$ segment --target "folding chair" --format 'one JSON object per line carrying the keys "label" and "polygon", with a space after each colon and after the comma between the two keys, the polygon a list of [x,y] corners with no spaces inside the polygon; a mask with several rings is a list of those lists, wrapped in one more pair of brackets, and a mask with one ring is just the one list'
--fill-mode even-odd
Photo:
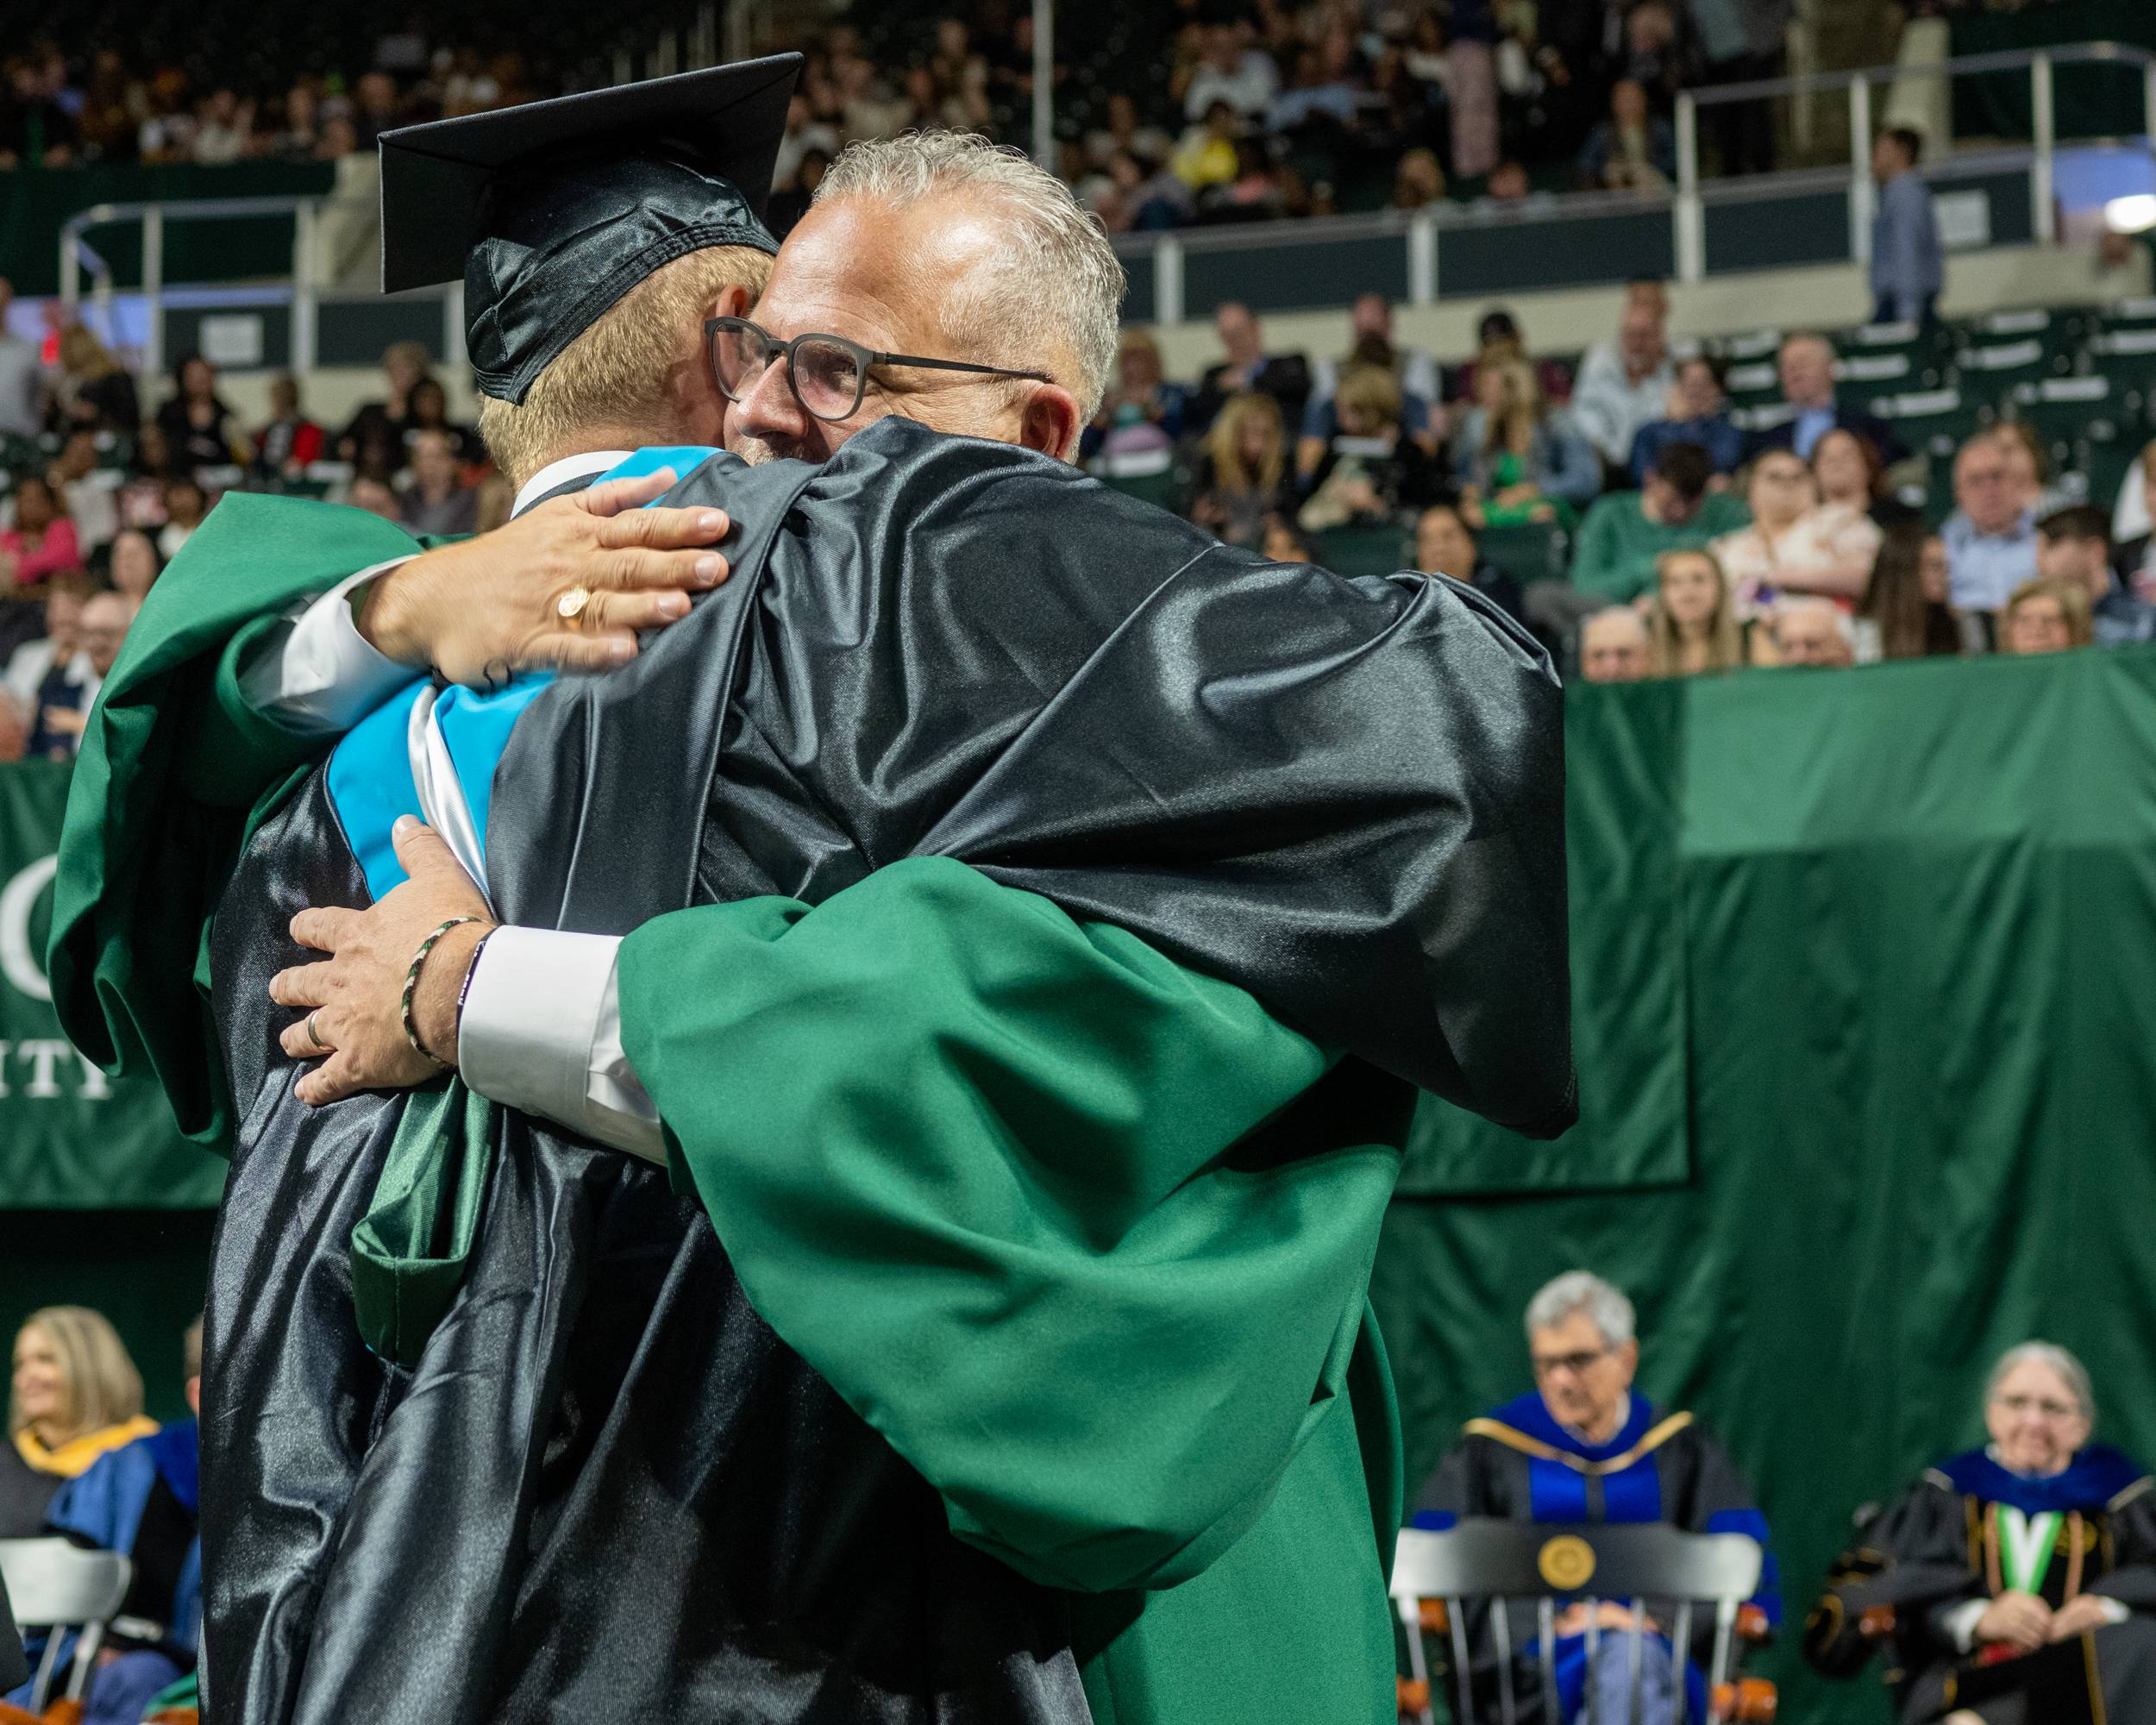
{"label": "folding chair", "polygon": [[[1558,1718],[1555,1627],[1558,1602],[1584,1601],[1589,1609],[1585,1639],[1589,1672],[1586,1725],[1639,1725],[1643,1701],[1645,1616],[1649,1602],[1675,1602],[1671,1642],[1677,1664],[1676,1725],[1685,1725],[1689,1698],[1684,1677],[1696,1607],[1711,1606],[1716,1625],[1708,1689],[1719,1698],[1735,1677],[1739,1610],[1758,1586],[1764,1555],[1758,1542],[1742,1534],[1692,1534],[1662,1523],[1551,1525],[1470,1517],[1445,1531],[1404,1528],[1398,1537],[1390,1591],[1407,1636],[1412,1678],[1422,1686],[1421,1725],[1435,1725],[1429,1667],[1422,1640],[1424,1600],[1444,1601],[1456,1692],[1455,1725],[1478,1725],[1466,1609],[1470,1600],[1486,1601],[1498,1684],[1499,1725],[1519,1725],[1520,1708],[1514,1669],[1515,1651],[1524,1649],[1511,1619],[1514,1602],[1533,1601],[1536,1622],[1533,1639],[1543,1722],[1554,1725]],[[1627,1720],[1597,1719],[1593,1677],[1620,1641],[1631,1673]],[[1604,1599],[1628,1603],[1635,1620],[1630,1632],[1601,1631],[1594,1610]],[[1771,1690],[1752,1684],[1752,1707],[1771,1707]]]}
{"label": "folding chair", "polygon": [[2117,437],[2120,434],[2122,405],[2125,391],[2101,374],[2048,379],[2015,387],[2011,401],[2014,419],[2029,423],[2047,443],[2070,446],[2083,436]]}
{"label": "folding chair", "polygon": [[106,1628],[123,1602],[133,1574],[130,1560],[119,1553],[83,1549],[61,1538],[0,1540],[0,1581],[17,1627],[47,1630],[46,1642],[34,1679],[28,1711],[41,1716],[51,1701],[66,1628],[78,1630],[66,1699],[80,1701],[95,1665]]}
{"label": "folding chair", "polygon": [[1871,413],[1890,424],[1913,453],[1950,461],[1957,446],[1996,417],[1990,405],[1967,399],[1959,389],[1944,388],[1876,398],[1870,404]]}
{"label": "folding chair", "polygon": [[1780,399],[1779,372],[1776,361],[1771,356],[1764,360],[1730,365],[1726,374],[1725,386],[1727,398],[1733,407],[1743,408],[1764,405]]}

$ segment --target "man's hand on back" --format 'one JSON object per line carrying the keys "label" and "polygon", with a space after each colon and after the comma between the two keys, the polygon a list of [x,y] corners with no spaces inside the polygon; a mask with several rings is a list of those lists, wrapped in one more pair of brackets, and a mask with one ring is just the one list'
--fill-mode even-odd
{"label": "man's hand on back", "polygon": [[[593,672],[613,668],[635,656],[636,631],[664,625],[688,614],[690,594],[718,586],[728,574],[727,559],[713,549],[731,529],[725,511],[706,508],[642,508],[676,483],[671,469],[644,477],[611,481],[537,505],[494,531],[422,554],[368,584],[357,618],[361,634],[388,658],[417,667],[431,667],[454,681],[477,687],[498,684],[516,671],[542,668]],[[575,617],[564,617],[561,600],[580,588],[591,595]]]}

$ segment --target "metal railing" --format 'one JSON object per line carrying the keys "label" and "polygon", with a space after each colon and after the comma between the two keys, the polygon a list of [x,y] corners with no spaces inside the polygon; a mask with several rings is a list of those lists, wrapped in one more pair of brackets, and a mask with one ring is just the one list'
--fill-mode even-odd
{"label": "metal railing", "polygon": [[[1630,215],[1667,216],[1677,280],[1695,284],[1706,277],[1706,205],[1709,200],[1847,189],[1850,256],[1860,265],[1869,260],[1874,191],[1870,172],[1873,83],[1900,78],[1946,78],[2027,72],[2034,132],[2030,146],[1984,157],[1992,166],[2029,166],[2032,231],[2040,241],[2056,238],[2052,167],[2059,141],[2053,75],[2061,65],[2115,64],[2141,69],[2144,124],[2156,136],[2156,53],[2127,44],[2093,42],[1751,82],[1680,92],[1676,107],[1677,183],[1669,193],[1597,191],[1537,195],[1511,205],[1455,206],[1266,224],[1228,224],[1119,237],[1115,247],[1126,260],[1150,265],[1153,323],[1174,324],[1186,318],[1185,263],[1191,255],[1382,239],[1402,244],[1406,299],[1415,306],[1435,304],[1443,291],[1442,258],[1446,234]],[[321,290],[315,273],[317,228],[330,198],[252,198],[164,204],[99,204],[71,217],[60,236],[62,298],[78,304],[85,270],[108,306],[113,292],[110,267],[85,236],[99,225],[135,220],[141,223],[143,293],[148,315],[143,366],[154,373],[164,363],[165,230],[167,222],[290,216],[294,223],[291,280],[288,291],[292,321],[290,364],[301,373],[314,367]],[[1839,90],[1848,92],[1851,159],[1846,177],[1834,169],[1801,168],[1702,185],[1698,136],[1700,110],[1732,103],[1814,96]],[[439,291],[443,320],[442,351],[454,361],[463,354],[461,284]],[[693,58],[707,53],[713,29],[705,8],[689,49]]]}

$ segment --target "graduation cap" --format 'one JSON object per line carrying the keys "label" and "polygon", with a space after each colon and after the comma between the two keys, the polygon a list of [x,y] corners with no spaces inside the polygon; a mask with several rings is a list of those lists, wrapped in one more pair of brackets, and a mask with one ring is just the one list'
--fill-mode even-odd
{"label": "graduation cap", "polygon": [[712,246],[745,245],[774,254],[778,247],[761,219],[801,55],[786,54],[389,131],[380,136],[384,292],[464,279],[468,354],[483,393],[517,403],[548,362],[633,287],[678,257]]}

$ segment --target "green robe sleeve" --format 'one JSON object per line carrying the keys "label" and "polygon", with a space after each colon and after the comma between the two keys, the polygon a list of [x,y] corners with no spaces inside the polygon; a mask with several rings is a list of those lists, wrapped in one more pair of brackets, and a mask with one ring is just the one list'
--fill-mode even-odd
{"label": "green robe sleeve", "polygon": [[[768,898],[663,915],[627,937],[618,963],[623,1041],[664,1121],[678,1176],[694,1183],[757,1310],[943,1496],[954,1533],[1040,1582],[1084,1590],[1169,1586],[1202,1570],[1260,1516],[1291,1460],[1346,1385],[1405,1112],[1369,1076],[1272,1019],[1246,992],[1178,966],[1123,931],[1075,922],[1051,904],[946,858],[891,865],[816,907]],[[1397,1515],[1397,1482],[1371,1483],[1379,1522]]]}
{"label": "green robe sleeve", "polygon": [[293,607],[358,570],[424,548],[398,526],[360,510],[267,495],[230,494],[219,503],[154,586],[90,717],[72,783],[55,880],[49,967],[55,1009],[74,1045],[103,1067],[155,1075],[188,1138],[222,1150],[233,1127],[207,1005],[207,930],[258,804],[323,752],[329,738],[286,730],[247,706],[237,677],[248,648]]}

